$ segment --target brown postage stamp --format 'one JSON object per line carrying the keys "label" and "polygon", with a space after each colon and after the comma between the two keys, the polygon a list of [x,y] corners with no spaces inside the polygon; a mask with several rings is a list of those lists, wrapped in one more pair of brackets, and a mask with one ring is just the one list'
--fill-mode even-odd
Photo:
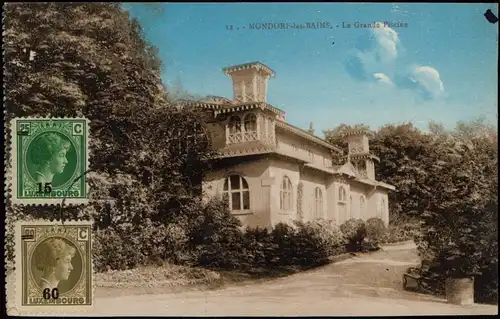
{"label": "brown postage stamp", "polygon": [[55,222],[43,221],[21,221],[16,224],[15,240],[16,248],[15,273],[16,277],[15,294],[15,307],[14,311],[21,315],[28,314],[39,314],[62,313],[69,314],[91,310],[94,304],[93,289],[92,238],[92,223],[88,221],[70,221],[63,224],[59,221]]}

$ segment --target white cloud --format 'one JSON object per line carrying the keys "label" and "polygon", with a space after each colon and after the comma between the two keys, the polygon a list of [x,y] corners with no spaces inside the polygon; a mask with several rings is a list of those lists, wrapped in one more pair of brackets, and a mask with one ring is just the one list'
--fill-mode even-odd
{"label": "white cloud", "polygon": [[[395,88],[412,91],[423,99],[428,101],[433,100],[440,100],[447,97],[439,72],[434,68],[429,66],[413,65],[407,65],[404,70],[398,70],[402,63],[396,63],[400,58],[403,48],[398,34],[396,31],[380,22],[374,22],[380,27],[367,29],[366,33],[359,37],[355,45],[355,49],[350,54],[344,63],[345,69],[353,79],[370,84],[382,83],[389,88]],[[382,89],[379,85],[378,89]]]}
{"label": "white cloud", "polygon": [[376,49],[376,53],[380,61],[384,63],[389,63],[396,59],[398,55],[398,47],[400,42],[398,33],[390,27],[384,27],[384,24],[381,22],[376,22],[381,26],[378,28],[374,28],[370,29],[374,35],[378,45]]}
{"label": "white cloud", "polygon": [[347,72],[355,79],[362,81],[370,81],[377,80],[372,77],[374,73],[382,71],[386,73],[394,68],[400,46],[400,42],[399,37],[396,31],[389,27],[384,27],[384,23],[376,22],[380,27],[367,29],[365,33],[357,39],[355,49],[348,57],[344,63]]}
{"label": "white cloud", "polygon": [[445,92],[443,83],[437,70],[431,67],[427,66],[418,66],[413,70],[412,75],[410,79],[414,82],[418,83],[419,87],[425,91],[429,96],[431,98],[435,99],[443,96]]}
{"label": "white cloud", "polygon": [[373,77],[377,82],[388,84],[391,85],[393,84],[391,80],[388,76],[383,73],[375,73],[374,72]]}

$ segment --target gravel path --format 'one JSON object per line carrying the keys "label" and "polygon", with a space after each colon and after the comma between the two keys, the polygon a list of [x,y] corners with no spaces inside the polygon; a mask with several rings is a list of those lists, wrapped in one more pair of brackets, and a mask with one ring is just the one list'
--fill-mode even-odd
{"label": "gravel path", "polygon": [[414,244],[406,244],[397,246],[389,246],[377,252],[352,258],[317,269],[270,281],[210,291],[191,291],[176,293],[121,296],[104,298],[97,298],[94,311],[86,316],[167,316],[171,315],[186,316],[333,316],[339,315],[370,316],[420,315],[441,315],[498,314],[497,306],[479,305],[464,307],[447,304],[444,300],[429,296],[403,291],[401,287],[401,276],[406,268],[419,263]]}

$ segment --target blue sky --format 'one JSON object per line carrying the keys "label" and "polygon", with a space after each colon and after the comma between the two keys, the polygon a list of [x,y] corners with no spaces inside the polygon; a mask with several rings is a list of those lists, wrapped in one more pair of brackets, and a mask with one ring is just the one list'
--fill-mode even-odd
{"label": "blue sky", "polygon": [[[191,93],[199,95],[217,95],[232,98],[232,81],[220,70],[226,66],[256,61],[264,63],[276,71],[276,76],[268,82],[268,103],[285,110],[289,123],[306,129],[312,121],[319,136],[324,129],[333,128],[342,123],[349,124],[364,123],[375,129],[387,123],[401,123],[410,121],[424,130],[429,120],[440,122],[451,128],[460,120],[472,120],[482,116],[496,125],[497,119],[497,94],[498,24],[490,24],[482,14],[489,8],[498,16],[498,8],[493,4],[432,4],[406,3],[402,4],[310,3],[161,3],[153,5],[127,2],[124,7],[141,22],[147,39],[158,48],[164,65],[162,79],[167,88],[179,83]],[[329,22],[333,28],[272,30],[249,30],[249,24],[266,22],[304,24],[308,22]],[[364,24],[384,21],[406,23],[408,27],[354,28],[355,21]],[[349,22],[352,28],[343,28]],[[153,10],[162,7],[161,13]],[[234,30],[226,30],[230,24]]]}

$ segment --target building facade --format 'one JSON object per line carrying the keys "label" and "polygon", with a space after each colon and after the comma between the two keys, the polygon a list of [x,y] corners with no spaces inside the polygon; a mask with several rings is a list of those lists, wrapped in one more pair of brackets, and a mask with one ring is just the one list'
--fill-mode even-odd
{"label": "building facade", "polygon": [[234,95],[233,100],[221,97],[209,97],[203,101],[192,103],[199,107],[206,109],[209,115],[208,130],[214,147],[218,149],[221,157],[215,170],[206,177],[202,188],[207,196],[224,196],[233,214],[239,217],[244,226],[270,228],[280,222],[290,223],[294,220],[308,221],[319,218],[332,220],[339,224],[350,218],[366,219],[379,216],[387,225],[389,221],[388,192],[396,189],[391,185],[375,180],[375,162],[379,158],[369,153],[369,132],[361,130],[351,131],[346,134],[349,150],[344,165],[332,165],[332,157],[335,153],[344,155],[341,149],[316,136],[310,131],[304,130],[287,123],[285,112],[267,103],[267,81],[276,73],[262,63],[256,62],[224,68],[224,72],[232,78]]}

